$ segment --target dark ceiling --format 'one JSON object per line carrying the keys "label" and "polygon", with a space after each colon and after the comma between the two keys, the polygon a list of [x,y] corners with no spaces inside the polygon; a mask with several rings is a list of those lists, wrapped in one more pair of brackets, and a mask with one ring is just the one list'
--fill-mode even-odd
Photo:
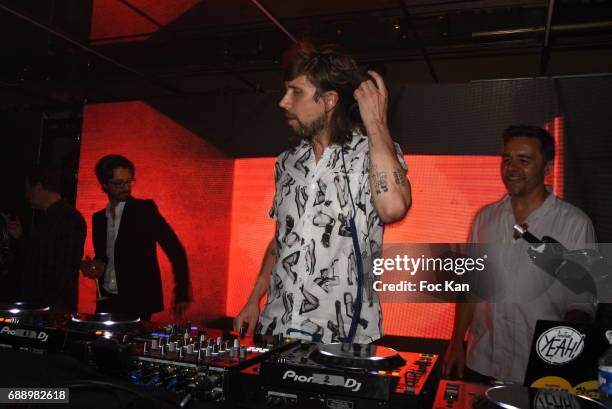
{"label": "dark ceiling", "polygon": [[0,24],[3,62],[0,68],[0,103],[2,107],[55,106],[156,97],[190,95],[229,95],[280,89],[278,56],[296,39],[340,43],[350,50],[363,65],[385,64],[388,82],[403,83],[461,82],[484,79],[612,73],[612,0],[489,0],[485,1],[383,0],[321,0],[299,1],[267,0],[89,0],[0,0]]}

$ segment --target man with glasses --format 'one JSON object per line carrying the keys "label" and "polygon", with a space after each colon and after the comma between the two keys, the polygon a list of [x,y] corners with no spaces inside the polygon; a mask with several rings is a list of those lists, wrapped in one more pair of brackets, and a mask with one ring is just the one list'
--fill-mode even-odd
{"label": "man with glasses", "polygon": [[135,167],[131,161],[120,155],[109,155],[100,159],[96,165],[95,172],[103,191],[107,194],[109,201],[106,208],[94,214],[92,220],[93,240],[95,255],[94,259],[87,257],[82,262],[81,269],[85,276],[98,280],[99,290],[96,312],[121,313],[138,316],[142,319],[149,320],[154,312],[162,311],[164,307],[161,275],[156,252],[157,244],[161,246],[171,262],[175,280],[175,294],[173,312],[180,320],[189,302],[189,274],[186,253],[176,234],[159,212],[154,201],[132,198],[131,187],[135,180]]}

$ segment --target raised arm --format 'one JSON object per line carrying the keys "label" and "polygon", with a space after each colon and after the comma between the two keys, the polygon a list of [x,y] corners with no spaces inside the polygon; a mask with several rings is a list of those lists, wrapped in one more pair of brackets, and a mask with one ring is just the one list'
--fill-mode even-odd
{"label": "raised arm", "polygon": [[379,74],[373,71],[368,71],[373,80],[365,80],[355,91],[354,96],[358,103],[360,111],[369,139],[370,181],[371,190],[376,211],[383,223],[392,223],[402,219],[411,205],[411,189],[409,180],[405,176],[406,172],[398,160],[394,143],[391,137],[387,123],[387,115],[388,93],[382,78]]}

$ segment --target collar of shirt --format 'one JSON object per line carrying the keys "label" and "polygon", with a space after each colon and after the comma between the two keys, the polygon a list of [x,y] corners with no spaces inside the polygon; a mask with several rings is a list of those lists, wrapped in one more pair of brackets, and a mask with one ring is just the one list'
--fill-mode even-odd
{"label": "collar of shirt", "polygon": [[[551,187],[547,185],[546,189],[549,194],[543,203],[528,216],[525,222],[529,225],[539,219],[543,216],[552,208],[557,205],[558,198],[554,194]],[[514,221],[514,217],[511,205],[511,199],[510,195],[506,195],[503,202],[503,206],[504,212],[511,216]]]}
{"label": "collar of shirt", "polygon": [[[356,152],[364,148],[361,147],[367,145],[367,137],[363,135],[358,131],[353,131],[351,139],[342,146],[335,143],[330,144],[323,152],[321,159],[330,155],[334,155],[336,151],[342,149],[348,156],[352,151]],[[299,144],[296,146],[294,155],[298,157],[302,156],[306,151],[311,150],[312,152],[308,162],[314,162],[314,148],[312,142],[307,139],[302,139]],[[340,161],[338,165],[342,164]]]}
{"label": "collar of shirt", "polygon": [[[343,145],[345,149],[354,149],[355,147],[361,140],[366,138],[366,136],[362,134],[358,129],[352,132],[351,139]],[[313,148],[311,140],[307,139],[301,139],[297,149],[304,149]],[[335,143],[332,143],[327,147],[333,150],[340,148],[341,146]]]}
{"label": "collar of shirt", "polygon": [[111,214],[111,203],[109,202],[106,207],[105,212],[108,221],[109,220],[113,220],[116,225],[121,219],[124,209],[126,201],[121,201],[123,202],[119,202],[115,208],[115,217],[113,218]]}

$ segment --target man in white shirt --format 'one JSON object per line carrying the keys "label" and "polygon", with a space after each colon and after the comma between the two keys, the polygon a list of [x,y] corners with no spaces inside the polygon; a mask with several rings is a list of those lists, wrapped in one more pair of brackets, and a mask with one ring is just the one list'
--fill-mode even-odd
{"label": "man in white shirt", "polygon": [[[574,250],[588,248],[597,241],[591,221],[581,210],[558,198],[547,189],[544,180],[552,169],[555,148],[553,137],[544,129],[531,126],[511,126],[505,130],[501,167],[501,176],[508,193],[504,198],[481,209],[473,221],[470,238],[470,243],[494,243],[501,253],[498,258],[499,262],[494,271],[496,287],[505,289],[504,301],[474,304],[457,303],[453,334],[446,353],[444,375],[449,377],[455,369],[458,377],[471,381],[483,382],[492,379],[522,383],[527,366],[536,320],[588,320],[595,315],[592,294],[585,293],[577,294],[532,262],[528,254],[529,244],[513,234],[514,224],[523,225],[536,237],[550,236],[560,242],[566,249]],[[470,328],[466,352],[463,339]]]}

